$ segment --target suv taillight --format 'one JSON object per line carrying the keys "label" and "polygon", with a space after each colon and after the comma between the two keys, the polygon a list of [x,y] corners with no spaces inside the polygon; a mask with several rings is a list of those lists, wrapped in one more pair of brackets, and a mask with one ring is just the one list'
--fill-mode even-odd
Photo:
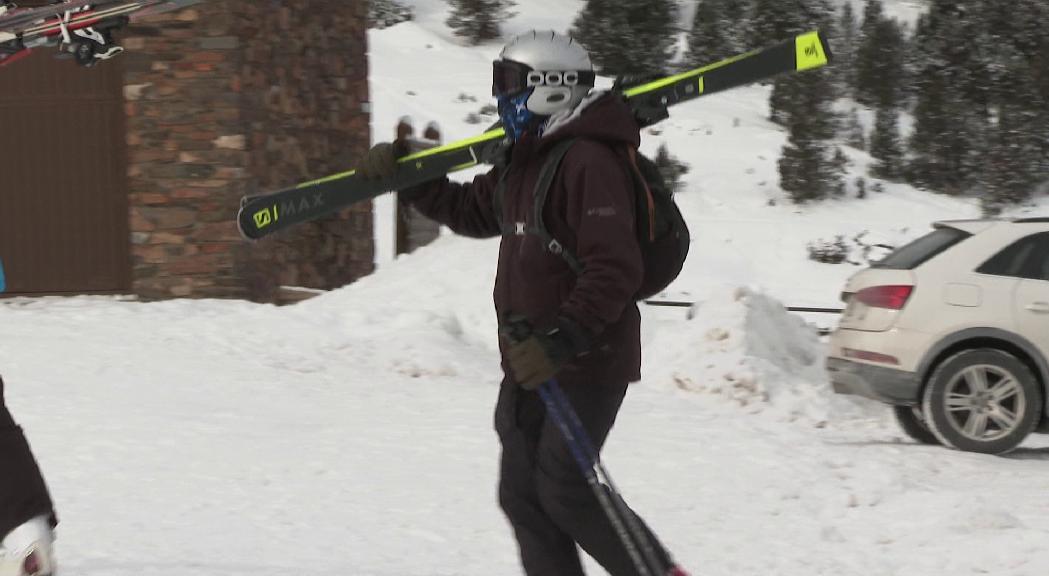
{"label": "suv taillight", "polygon": [[890,285],[888,286],[878,286],[865,288],[857,292],[854,297],[858,301],[868,306],[895,310],[899,310],[903,308],[913,291],[915,287],[904,285]]}

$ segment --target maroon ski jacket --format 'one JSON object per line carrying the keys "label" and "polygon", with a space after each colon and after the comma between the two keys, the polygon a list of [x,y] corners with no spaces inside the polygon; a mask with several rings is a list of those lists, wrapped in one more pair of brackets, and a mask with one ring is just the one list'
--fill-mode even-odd
{"label": "maroon ski jacket", "polygon": [[[403,192],[401,196],[424,214],[463,235],[480,238],[502,236],[494,295],[495,307],[501,321],[511,315],[522,316],[538,327],[552,326],[559,315],[571,319],[597,336],[591,353],[567,366],[559,378],[581,377],[634,382],[640,378],[640,316],[633,298],[642,281],[643,265],[635,227],[635,197],[627,166],[619,152],[628,147],[637,148],[640,141],[639,129],[627,105],[619,97],[606,95],[581,106],[572,117],[539,138],[527,133],[514,145],[506,173],[501,222],[496,216],[492,201],[500,176],[497,168],[465,184],[451,183],[447,178]],[[556,143],[567,138],[579,139],[568,151],[554,179],[545,204],[544,220],[549,233],[576,256],[583,268],[577,275],[560,256],[548,251],[538,236],[526,232],[533,227],[534,189],[546,155]]]}

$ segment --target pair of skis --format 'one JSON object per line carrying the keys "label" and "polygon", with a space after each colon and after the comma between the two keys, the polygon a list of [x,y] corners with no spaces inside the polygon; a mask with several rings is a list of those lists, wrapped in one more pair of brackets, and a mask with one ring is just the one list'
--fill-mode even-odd
{"label": "pair of skis", "polygon": [[[281,191],[242,198],[237,225],[244,237],[256,240],[298,224],[314,220],[356,203],[369,200],[386,192],[418,185],[479,164],[491,164],[503,158],[509,143],[503,128],[494,128],[478,136],[408,155],[400,159],[397,172],[392,178],[376,181],[359,178],[354,170],[303,183]],[[616,88],[627,101],[642,127],[654,124],[669,117],[668,107],[708,95],[771,78],[776,75],[818,68],[829,64],[831,54],[828,44],[819,31],[811,31],[767,48],[756,50],[683,73],[632,86],[620,86]]]}
{"label": "pair of skis", "polygon": [[92,66],[101,61],[113,58],[124,50],[114,39],[113,33],[127,25],[131,19],[178,9],[198,3],[203,0],[58,0],[47,6],[19,9],[11,3],[0,0],[0,66],[10,64],[29,55],[34,48],[57,45],[61,51],[70,53],[80,66]]}

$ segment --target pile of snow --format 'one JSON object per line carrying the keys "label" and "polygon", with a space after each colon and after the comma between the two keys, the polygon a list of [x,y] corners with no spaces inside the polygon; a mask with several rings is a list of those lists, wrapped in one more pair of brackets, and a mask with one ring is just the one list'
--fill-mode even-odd
{"label": "pile of snow", "polygon": [[324,348],[341,350],[340,357],[351,354],[354,361],[415,378],[446,380],[468,379],[490,383],[499,381],[497,322],[491,297],[497,258],[498,242],[446,236],[385,267],[380,273],[365,278],[351,285],[304,302],[288,309],[288,315],[307,321],[317,319],[326,325]]}
{"label": "pile of snow", "polygon": [[646,340],[644,350],[644,382],[665,387],[670,386],[693,393],[724,399],[748,414],[764,414],[779,420],[823,427],[832,419],[865,418],[885,412],[879,406],[834,395],[824,371],[825,347],[816,328],[797,315],[788,312],[782,303],[750,287],[721,292],[692,306],[685,320],[660,321],[654,326],[646,326]]}

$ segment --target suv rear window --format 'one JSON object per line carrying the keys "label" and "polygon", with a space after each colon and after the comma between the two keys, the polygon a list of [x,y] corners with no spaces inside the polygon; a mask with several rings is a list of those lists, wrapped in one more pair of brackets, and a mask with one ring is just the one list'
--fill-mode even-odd
{"label": "suv rear window", "polygon": [[954,228],[945,227],[940,228],[897,249],[881,260],[871,265],[875,268],[897,270],[912,270],[929,260],[971,236],[970,233]]}

